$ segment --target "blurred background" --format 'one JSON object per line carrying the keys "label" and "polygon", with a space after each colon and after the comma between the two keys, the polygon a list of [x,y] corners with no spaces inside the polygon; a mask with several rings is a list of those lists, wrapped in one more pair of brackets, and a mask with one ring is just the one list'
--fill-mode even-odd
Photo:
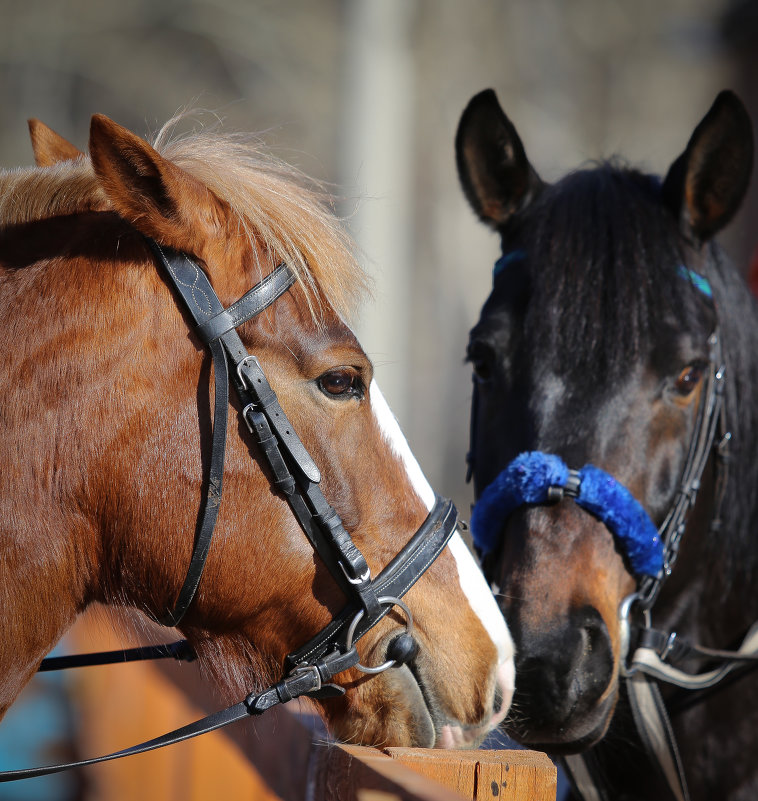
{"label": "blurred background", "polygon": [[[651,172],[666,172],[721,88],[735,88],[758,123],[758,2],[747,0],[479,0],[28,0],[0,0],[0,168],[32,164],[26,118],[38,117],[82,149],[86,149],[90,114],[102,112],[139,134],[150,135],[179,110],[202,107],[223,120],[225,129],[262,132],[273,153],[331,185],[375,286],[373,297],[356,316],[359,338],[376,365],[378,378],[433,487],[454,499],[465,517],[473,500],[465,479],[471,370],[463,362],[467,333],[489,291],[498,238],[474,220],[457,185],[452,142],[462,109],[475,93],[492,86],[520,133],[532,163],[548,181],[588,160],[619,155]],[[721,240],[746,274],[758,241],[758,194],[754,185],[745,207]]]}

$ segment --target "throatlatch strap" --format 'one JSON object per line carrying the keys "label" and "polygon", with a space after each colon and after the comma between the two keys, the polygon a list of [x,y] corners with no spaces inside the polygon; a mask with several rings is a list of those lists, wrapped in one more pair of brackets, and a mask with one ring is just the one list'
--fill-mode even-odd
{"label": "throatlatch strap", "polygon": [[213,362],[215,391],[214,410],[211,457],[208,472],[207,487],[203,495],[203,506],[201,519],[189,565],[184,582],[177,597],[173,610],[159,619],[160,624],[173,628],[181,621],[193,600],[198,588],[210,547],[222,496],[229,400],[228,391],[229,384],[226,357],[223,346],[217,341],[209,344]]}

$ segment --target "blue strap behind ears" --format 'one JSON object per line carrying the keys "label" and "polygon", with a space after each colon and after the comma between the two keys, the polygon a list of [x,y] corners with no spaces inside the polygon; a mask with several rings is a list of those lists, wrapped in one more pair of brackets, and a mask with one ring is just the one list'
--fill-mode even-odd
{"label": "blue strap behind ears", "polygon": [[[684,263],[677,266],[677,272],[679,276],[691,282],[695,288],[699,290],[705,296],[712,299],[713,295],[711,286],[708,280],[703,276],[687,267]],[[493,279],[497,277],[513,263],[525,259],[527,254],[525,250],[519,248],[504,253],[495,263],[493,270]]]}
{"label": "blue strap behind ears", "polygon": [[515,249],[504,254],[496,261],[493,270],[493,279],[499,275],[511,264],[526,258],[526,252],[521,249]]}
{"label": "blue strap behind ears", "polygon": [[712,299],[713,295],[711,286],[708,280],[703,276],[682,264],[679,264],[677,270],[679,275],[692,283],[694,287],[707,297]]}
{"label": "blue strap behind ears", "polygon": [[[477,547],[485,554],[493,550],[502,534],[507,517],[520,506],[547,504],[549,487],[565,487],[569,476],[569,469],[557,455],[538,452],[527,452],[519,455],[486,487],[474,508],[471,520],[472,535]],[[657,576],[663,568],[663,548],[656,527],[643,508],[627,489],[608,473],[592,465],[587,465],[579,471],[580,482],[576,503],[604,523],[619,543],[635,574]]]}

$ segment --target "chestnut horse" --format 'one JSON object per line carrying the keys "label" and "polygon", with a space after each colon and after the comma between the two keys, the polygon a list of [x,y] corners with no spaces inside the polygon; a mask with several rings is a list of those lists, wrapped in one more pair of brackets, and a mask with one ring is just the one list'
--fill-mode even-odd
{"label": "chestnut horse", "polygon": [[[758,798],[758,674],[749,670],[756,656],[732,654],[758,617],[758,538],[758,309],[744,281],[712,239],[741,206],[752,168],[753,140],[750,120],[740,101],[729,91],[720,95],[663,181],[614,161],[580,169],[552,185],[543,182],[528,161],[522,141],[491,90],[474,97],[461,118],[456,141],[459,173],[465,194],[479,217],[501,235],[502,256],[496,264],[493,288],[470,335],[467,354],[475,372],[470,465],[477,499],[471,530],[516,643],[517,688],[506,729],[519,741],[566,757],[579,793],[588,799],[670,799],[700,799]],[[743,667],[706,691],[704,668]]]}
{"label": "chestnut horse", "polygon": [[[295,284],[237,330],[246,348],[256,355],[288,418],[320,471],[320,486],[374,575],[386,567],[427,517],[435,499],[373,379],[373,367],[346,323],[364,283],[345,236],[315,190],[302,185],[295,172],[261,155],[250,139],[207,132],[152,145],[101,115],[92,119],[88,157],[37,122],[31,126],[38,167],[0,173],[0,317],[6,344],[0,353],[2,391],[0,455],[3,470],[0,509],[0,717],[78,614],[93,602],[132,607],[157,620],[172,609],[185,579],[201,514],[211,443],[211,359],[148,241],[192,258],[226,307],[285,262]],[[315,553],[242,419],[232,416],[227,433],[223,500],[198,590],[179,626],[208,674],[230,695],[261,688],[280,680],[286,655],[318,632],[346,606],[343,591]],[[414,621],[415,657],[372,678],[351,668],[336,677],[346,694],[316,702],[335,736],[355,743],[416,746],[472,746],[505,714],[512,691],[512,646],[503,618],[458,533],[404,598]],[[405,618],[392,611],[357,643],[362,665],[383,663],[389,642]]]}

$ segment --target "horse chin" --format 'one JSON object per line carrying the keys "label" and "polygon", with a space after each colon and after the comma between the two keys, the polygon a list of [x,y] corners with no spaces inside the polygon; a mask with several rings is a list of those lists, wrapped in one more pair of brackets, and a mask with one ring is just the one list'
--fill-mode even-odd
{"label": "horse chin", "polygon": [[[418,664],[394,666],[378,676],[362,679],[360,691],[366,692],[363,702],[369,702],[368,707],[363,713],[349,719],[331,719],[330,726],[336,737],[346,742],[386,747],[411,747],[456,749],[477,747],[492,729],[501,723],[507,712],[509,699],[503,698],[501,709],[483,723],[468,725],[450,719],[437,697],[432,683]],[[353,713],[357,709],[353,703]]]}
{"label": "horse chin", "polygon": [[614,690],[590,712],[579,718],[570,718],[565,721],[550,723],[537,728],[526,729],[517,725],[506,725],[506,732],[523,745],[535,750],[544,751],[557,756],[579,753],[591,748],[602,740],[608,729],[616,707],[618,692]]}
{"label": "horse chin", "polygon": [[393,667],[379,675],[363,677],[346,696],[347,706],[341,701],[326,702],[323,706],[331,733],[342,742],[379,747],[412,747],[433,748],[440,738],[441,723],[436,722],[425,696],[412,670],[406,665]]}

